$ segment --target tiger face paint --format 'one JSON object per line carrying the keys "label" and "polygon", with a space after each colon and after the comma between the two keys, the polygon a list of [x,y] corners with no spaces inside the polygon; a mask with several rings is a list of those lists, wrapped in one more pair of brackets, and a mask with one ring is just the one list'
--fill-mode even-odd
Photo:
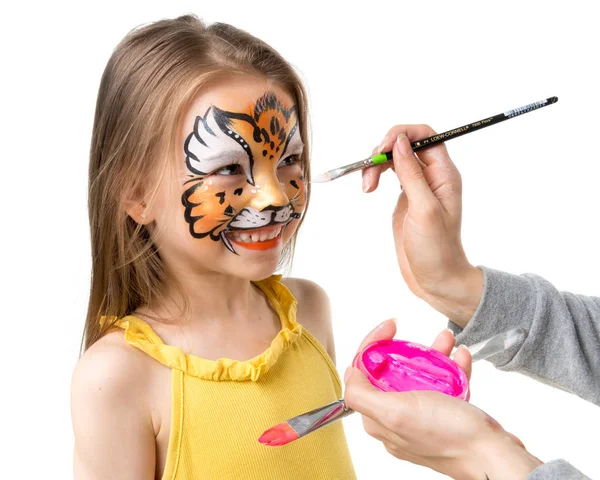
{"label": "tiger face paint", "polygon": [[181,200],[184,208],[184,217],[193,238],[221,242],[230,252],[239,254],[240,248],[250,251],[267,251],[281,245],[284,232],[290,223],[302,217],[306,202],[306,186],[300,161],[303,145],[298,128],[298,120],[295,107],[287,98],[281,98],[269,90],[257,99],[248,103],[245,109],[235,110],[213,104],[195,118],[193,130],[187,134],[183,148],[187,175]]}

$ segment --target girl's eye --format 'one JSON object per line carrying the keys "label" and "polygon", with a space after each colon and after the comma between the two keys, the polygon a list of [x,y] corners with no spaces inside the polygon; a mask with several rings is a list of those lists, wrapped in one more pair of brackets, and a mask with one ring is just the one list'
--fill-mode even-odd
{"label": "girl's eye", "polygon": [[219,169],[214,172],[215,175],[232,176],[242,174],[243,172],[241,165],[237,164],[232,164],[226,166]]}
{"label": "girl's eye", "polygon": [[300,160],[300,156],[298,155],[290,155],[284,159],[279,163],[278,167],[282,167],[289,166],[296,164]]}

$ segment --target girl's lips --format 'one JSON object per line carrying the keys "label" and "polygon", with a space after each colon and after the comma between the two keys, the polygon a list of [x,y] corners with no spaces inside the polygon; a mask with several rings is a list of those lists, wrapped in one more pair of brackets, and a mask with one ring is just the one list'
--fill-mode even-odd
{"label": "girl's lips", "polygon": [[252,250],[268,250],[276,247],[281,243],[282,233],[284,226],[277,226],[273,227],[268,227],[254,230],[232,231],[228,232],[227,235],[230,241],[247,249]]}

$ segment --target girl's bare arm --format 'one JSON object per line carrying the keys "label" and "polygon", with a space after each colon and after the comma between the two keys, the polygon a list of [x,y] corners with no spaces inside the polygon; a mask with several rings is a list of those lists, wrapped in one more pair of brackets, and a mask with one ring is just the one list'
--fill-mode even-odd
{"label": "girl's bare arm", "polygon": [[86,480],[155,479],[155,438],[146,395],[142,361],[134,350],[129,347],[118,346],[102,339],[88,350],[80,360],[73,374],[71,396],[72,417],[75,439],[74,464],[74,480]]}

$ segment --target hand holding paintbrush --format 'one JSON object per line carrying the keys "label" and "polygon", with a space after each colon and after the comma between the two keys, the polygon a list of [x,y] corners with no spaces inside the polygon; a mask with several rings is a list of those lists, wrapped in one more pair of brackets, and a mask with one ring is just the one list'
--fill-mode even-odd
{"label": "hand holding paintbrush", "polygon": [[[383,443],[387,451],[397,458],[430,468],[453,478],[512,478],[525,478],[543,462],[529,453],[519,438],[508,432],[492,417],[472,404],[450,396],[428,391],[415,391],[410,394],[383,392],[376,389],[358,369],[348,369],[345,378],[346,387],[345,400],[347,406],[363,415],[363,424],[366,432]],[[515,329],[507,335],[496,336],[495,340],[470,346],[469,351],[473,353],[473,361],[477,361],[508,349],[515,348],[525,340],[524,330]],[[442,332],[432,346],[444,353],[450,353],[455,338],[448,332]],[[389,338],[395,333],[395,327],[387,322],[371,333],[368,341]],[[470,363],[466,347],[458,347],[453,358],[463,367],[467,366],[466,372],[470,377]]]}
{"label": "hand holding paintbrush", "polygon": [[[540,101],[499,114],[479,120],[475,122],[437,134],[433,133],[425,137],[421,137],[411,143],[411,147],[414,152],[434,146],[447,141],[496,124],[504,121],[555,103],[558,101],[558,97],[551,97],[544,100]],[[316,176],[311,181],[317,183],[331,181],[353,172],[359,170],[376,165],[385,164],[393,159],[393,152],[384,150],[382,147],[377,154],[360,161],[337,168]]]}
{"label": "hand holding paintbrush", "polygon": [[[439,392],[467,401],[470,395],[468,380],[471,370],[471,352],[476,361],[504,351],[524,340],[525,332],[519,329],[509,331],[470,347],[457,349],[457,364],[447,358],[454,345],[454,336],[449,332],[441,332],[431,349],[408,341],[387,340],[395,335],[395,324],[388,321],[382,324],[367,336],[352,364],[364,373],[374,387],[383,392],[401,392],[421,390],[429,390]],[[268,430],[260,437],[259,442],[271,446],[281,446],[315,431],[352,413],[347,400],[342,399],[293,418]]]}

